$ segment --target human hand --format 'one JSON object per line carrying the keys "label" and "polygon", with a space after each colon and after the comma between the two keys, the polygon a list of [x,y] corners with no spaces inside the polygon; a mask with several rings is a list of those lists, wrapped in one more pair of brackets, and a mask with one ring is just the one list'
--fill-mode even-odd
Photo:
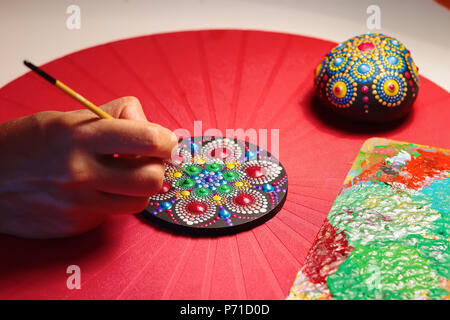
{"label": "human hand", "polygon": [[[116,119],[101,119],[88,110],[81,110],[66,112],[46,111],[0,124],[0,232],[29,238],[51,238],[75,235],[93,228],[105,220],[107,216],[119,213],[134,213],[142,211],[147,205],[149,196],[159,191],[163,182],[164,170],[163,159],[169,159],[172,150],[177,144],[176,136],[169,130],[159,125],[148,122],[138,100],[133,97],[123,97],[100,107]],[[121,154],[117,159],[112,154]]]}

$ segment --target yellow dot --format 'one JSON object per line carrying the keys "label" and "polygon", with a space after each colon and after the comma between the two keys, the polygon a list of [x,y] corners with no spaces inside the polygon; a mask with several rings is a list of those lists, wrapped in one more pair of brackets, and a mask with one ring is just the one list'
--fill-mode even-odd
{"label": "yellow dot", "polygon": [[190,195],[190,191],[184,190],[182,192],[181,190],[181,195],[185,196],[189,196]]}
{"label": "yellow dot", "polygon": [[244,185],[242,181],[239,181],[234,184],[238,187],[242,187]]}
{"label": "yellow dot", "polygon": [[177,178],[178,178],[182,176],[182,173],[180,172],[176,172],[172,175]]}
{"label": "yellow dot", "polygon": [[213,200],[215,201],[219,201],[223,198],[221,196],[215,195],[214,197],[213,195]]}
{"label": "yellow dot", "polygon": [[205,160],[203,159],[199,159],[198,161],[197,159],[197,164],[201,164],[200,165],[205,163]]}
{"label": "yellow dot", "polygon": [[235,165],[230,163],[225,166],[229,169],[234,169],[235,167]]}
{"label": "yellow dot", "polygon": [[383,88],[385,93],[389,96],[394,96],[398,94],[399,88],[397,81],[391,79],[385,82]]}
{"label": "yellow dot", "polygon": [[316,78],[319,74],[321,69],[322,64],[319,64],[316,68],[315,72],[315,76]]}
{"label": "yellow dot", "polygon": [[344,98],[347,92],[347,87],[345,83],[341,81],[338,81],[333,85],[332,90],[333,94],[338,98]]}

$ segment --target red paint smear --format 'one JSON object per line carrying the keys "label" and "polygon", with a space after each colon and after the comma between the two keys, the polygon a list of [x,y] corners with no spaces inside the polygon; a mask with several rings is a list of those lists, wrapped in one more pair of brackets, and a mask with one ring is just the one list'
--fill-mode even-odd
{"label": "red paint smear", "polygon": [[[381,171],[381,167],[385,165],[385,161],[380,161],[366,170],[358,176],[361,181],[377,180],[388,183],[391,182],[396,182],[404,184],[411,189],[420,189],[425,187],[423,183],[428,177],[431,178],[436,176],[446,170],[450,170],[450,158],[441,152],[431,152],[418,149],[420,156],[417,157],[408,162],[405,166],[401,168],[401,172],[406,173],[401,175],[399,174],[392,175]],[[381,175],[377,176],[378,171],[382,173]],[[373,158],[369,162],[373,162]]]}
{"label": "red paint smear", "polygon": [[312,283],[326,283],[326,280],[329,275],[335,273],[338,267],[343,263],[354,248],[348,245],[345,233],[343,232],[338,233],[338,229],[331,225],[327,218],[320,230],[307,258],[305,260],[303,271]]}
{"label": "red paint smear", "polygon": [[441,172],[450,169],[450,158],[441,152],[432,152],[422,151],[419,157],[413,159],[402,168],[402,171],[411,173],[410,175],[404,176],[397,175],[395,180],[404,184],[408,185],[408,187],[416,189],[422,187],[422,182],[428,177],[432,177]]}

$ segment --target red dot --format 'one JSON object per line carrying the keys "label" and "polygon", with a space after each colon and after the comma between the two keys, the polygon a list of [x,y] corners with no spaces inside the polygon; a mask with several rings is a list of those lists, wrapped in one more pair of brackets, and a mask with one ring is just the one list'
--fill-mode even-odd
{"label": "red dot", "polygon": [[263,168],[259,166],[251,166],[247,168],[246,167],[245,173],[246,171],[247,176],[251,178],[257,178],[262,177],[266,174],[266,170]]}
{"label": "red dot", "polygon": [[410,78],[410,74],[407,70],[405,73],[405,78],[409,79]]}
{"label": "red dot", "polygon": [[370,107],[368,105],[364,105],[364,109],[368,109]]}
{"label": "red dot", "polygon": [[364,86],[361,88],[361,92],[365,94],[369,92],[369,90],[368,86]]}
{"label": "red dot", "polygon": [[408,80],[410,81],[408,82],[410,86],[413,86],[413,81],[412,80]]}
{"label": "red dot", "polygon": [[323,79],[325,82],[328,78],[328,76],[326,73],[323,77]]}
{"label": "red dot", "polygon": [[366,103],[369,101],[369,98],[366,96],[363,97],[363,102]]}
{"label": "red dot", "polygon": [[372,43],[368,42],[363,42],[365,43],[361,43],[358,47],[359,50],[362,51],[368,51],[373,49],[374,47],[374,45]]}
{"label": "red dot", "polygon": [[394,91],[395,89],[395,85],[393,84],[389,84],[388,88],[389,88],[390,91]]}
{"label": "red dot", "polygon": [[231,151],[224,147],[222,148],[216,148],[211,151],[211,156],[215,158],[221,159],[225,159],[230,156],[231,152]]}
{"label": "red dot", "polygon": [[192,214],[201,214],[206,212],[207,208],[206,204],[205,203],[197,202],[192,202],[187,205],[187,211]]}
{"label": "red dot", "polygon": [[159,193],[164,193],[162,194],[169,192],[171,189],[171,185],[166,181],[164,181],[162,185],[161,189]]}
{"label": "red dot", "polygon": [[254,200],[252,196],[248,194],[241,194],[237,196],[236,196],[234,200],[235,200],[235,203],[242,206],[246,206],[252,204]]}
{"label": "red dot", "polygon": [[337,94],[341,92],[341,88],[338,86],[336,86],[334,90],[336,92],[334,93],[338,93]]}

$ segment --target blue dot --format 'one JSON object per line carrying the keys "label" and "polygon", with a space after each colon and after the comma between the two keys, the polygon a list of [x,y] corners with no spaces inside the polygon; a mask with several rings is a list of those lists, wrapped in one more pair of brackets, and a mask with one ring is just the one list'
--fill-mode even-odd
{"label": "blue dot", "polygon": [[191,150],[193,150],[194,151],[199,149],[199,145],[198,144],[193,142],[192,144],[191,142]]}
{"label": "blue dot", "polygon": [[388,63],[392,65],[396,65],[398,62],[398,58],[395,56],[388,56],[387,59]]}
{"label": "blue dot", "polygon": [[208,188],[212,191],[215,191],[216,190],[216,186],[212,185]]}
{"label": "blue dot", "polygon": [[245,155],[248,159],[252,159],[256,158],[256,154],[255,153],[251,151],[247,151],[245,154]]}
{"label": "blue dot", "polygon": [[196,175],[194,175],[190,177],[194,180],[197,180],[198,178],[198,176]]}
{"label": "blue dot", "polygon": [[198,183],[194,186],[197,188],[201,188],[202,186],[202,184],[200,183]]}
{"label": "blue dot", "polygon": [[370,65],[366,64],[360,64],[357,69],[359,73],[364,74],[370,71]]}
{"label": "blue dot", "polygon": [[339,57],[335,59],[333,63],[334,65],[334,66],[338,67],[339,66],[344,62],[344,59],[341,57]]}
{"label": "blue dot", "polygon": [[270,184],[266,184],[263,186],[263,190],[268,193],[273,191],[274,189],[274,187]]}
{"label": "blue dot", "polygon": [[229,211],[225,209],[221,209],[219,212],[219,217],[223,219],[229,218],[231,215]]}
{"label": "blue dot", "polygon": [[227,184],[227,180],[224,179],[219,182],[224,185]]}
{"label": "blue dot", "polygon": [[163,210],[170,209],[172,207],[172,203],[170,202],[163,202],[160,204],[160,208],[165,209]]}

